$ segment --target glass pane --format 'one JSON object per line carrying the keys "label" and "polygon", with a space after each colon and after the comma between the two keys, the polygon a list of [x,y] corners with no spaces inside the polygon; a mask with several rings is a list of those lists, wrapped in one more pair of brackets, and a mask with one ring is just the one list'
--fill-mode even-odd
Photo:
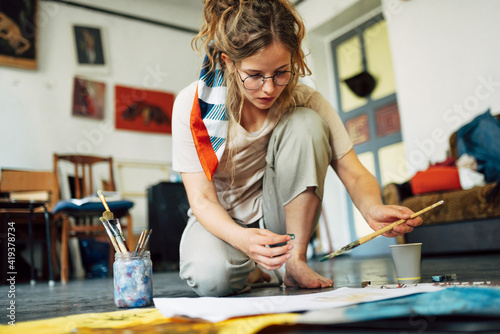
{"label": "glass pane", "polygon": [[376,80],[376,85],[374,90],[371,95],[372,100],[376,100],[396,92],[392,61],[386,23],[384,19],[367,28],[363,33],[367,65],[368,70]]}
{"label": "glass pane", "polygon": [[345,41],[337,46],[336,51],[337,63],[338,71],[341,106],[343,112],[348,112],[359,107],[364,105],[367,99],[356,96],[345,83],[344,80],[362,72],[363,70],[361,47],[361,43],[358,36],[353,36],[353,37]]}
{"label": "glass pane", "polygon": [[381,175],[381,181],[383,186],[393,182],[398,183],[402,183],[407,181],[409,177],[408,172],[408,166],[407,166],[405,150],[403,142],[397,143],[380,148],[378,152]]}
{"label": "glass pane", "polygon": [[[357,239],[369,234],[373,232],[373,231],[366,222],[361,214],[357,208],[353,204],[352,208],[353,208],[354,223],[356,234]],[[375,175],[375,165],[374,156],[372,152],[364,152],[366,153],[359,154],[358,157],[361,163],[366,167],[368,171]]]}
{"label": "glass pane", "polygon": [[387,136],[391,134],[400,132],[401,128],[399,115],[397,103],[393,103],[382,107],[375,111],[375,119],[377,132],[377,136],[380,138]]}
{"label": "glass pane", "polygon": [[353,143],[353,145],[357,145],[366,142],[370,141],[370,133],[368,121],[368,114],[364,114],[359,116],[352,118],[346,121],[345,125],[348,133]]}

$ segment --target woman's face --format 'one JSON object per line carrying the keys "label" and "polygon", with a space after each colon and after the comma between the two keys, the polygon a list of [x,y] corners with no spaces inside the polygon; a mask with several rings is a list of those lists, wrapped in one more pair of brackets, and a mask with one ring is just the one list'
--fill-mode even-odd
{"label": "woman's face", "polygon": [[[257,108],[263,110],[268,110],[273,104],[282,92],[285,86],[280,86],[275,84],[272,77],[284,71],[291,71],[291,54],[280,42],[275,42],[262,50],[262,51],[241,61],[236,66],[237,75],[239,75],[239,80],[237,79],[241,87],[245,97],[244,106],[248,108]],[[242,81],[251,76],[259,75],[267,78],[259,89],[250,90],[245,88]],[[244,82],[248,83],[252,80],[261,82],[261,78],[251,77]]]}

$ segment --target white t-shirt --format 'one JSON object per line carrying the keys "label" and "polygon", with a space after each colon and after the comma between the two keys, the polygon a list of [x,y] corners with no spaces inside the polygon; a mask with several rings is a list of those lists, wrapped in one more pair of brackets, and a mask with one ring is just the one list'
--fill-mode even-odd
{"label": "white t-shirt", "polygon": [[[231,217],[240,221],[244,224],[251,224],[262,217],[261,205],[263,176],[266,166],[266,157],[269,140],[277,121],[277,116],[270,112],[262,128],[256,133],[250,133],[238,124],[234,138],[229,136],[226,148],[213,178],[221,206],[225,208]],[[173,161],[173,170],[186,173],[203,172],[194,143],[190,128],[190,116],[196,89],[197,82],[193,82],[179,93],[174,103],[172,121]],[[328,101],[320,94],[310,87],[303,85],[297,85],[294,95],[298,106],[305,106],[318,112],[330,127],[330,140],[333,150],[333,160],[337,160],[347,153],[352,147],[351,141],[337,113]],[[228,145],[235,148],[234,165],[228,162]]]}

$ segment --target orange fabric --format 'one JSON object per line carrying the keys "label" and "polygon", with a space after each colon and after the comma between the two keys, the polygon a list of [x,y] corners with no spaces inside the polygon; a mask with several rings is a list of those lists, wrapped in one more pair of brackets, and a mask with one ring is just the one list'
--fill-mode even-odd
{"label": "orange fabric", "polygon": [[209,181],[211,181],[216,169],[218,165],[218,160],[211,144],[209,135],[201,116],[201,112],[198,99],[198,89],[197,87],[192,109],[190,121],[191,125],[191,130],[200,162]]}
{"label": "orange fabric", "polygon": [[426,170],[418,172],[411,178],[410,182],[413,194],[419,194],[437,191],[452,190],[462,189],[460,183],[458,170],[456,167],[440,166],[434,166]]}

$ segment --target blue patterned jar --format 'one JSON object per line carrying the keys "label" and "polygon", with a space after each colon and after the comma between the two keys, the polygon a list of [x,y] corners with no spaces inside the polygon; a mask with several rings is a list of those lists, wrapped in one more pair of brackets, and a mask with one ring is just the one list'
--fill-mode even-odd
{"label": "blue patterned jar", "polygon": [[113,265],[114,287],[114,301],[117,307],[130,308],[148,306],[153,304],[152,262],[150,258],[150,252],[146,251],[143,253],[136,252],[120,253],[115,253],[115,260]]}

